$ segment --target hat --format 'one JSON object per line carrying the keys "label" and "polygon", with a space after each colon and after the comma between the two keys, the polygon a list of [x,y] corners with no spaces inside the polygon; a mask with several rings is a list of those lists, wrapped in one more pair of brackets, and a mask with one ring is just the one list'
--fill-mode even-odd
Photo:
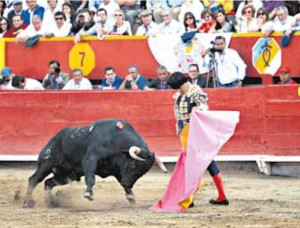
{"label": "hat", "polygon": [[295,32],[296,31],[292,31],[290,35],[289,36],[285,35],[285,32],[284,35],[282,37],[281,42],[281,46],[283,47],[287,47],[290,43]]}
{"label": "hat", "polygon": [[280,73],[281,72],[291,73],[291,71],[289,67],[284,66],[280,67],[281,68],[277,71]]}
{"label": "hat", "polygon": [[151,11],[147,10],[143,10],[140,14],[139,16],[141,17],[151,15],[152,14]]}
{"label": "hat", "polygon": [[36,45],[39,40],[40,37],[42,37],[42,35],[38,34],[36,35],[35,35],[31,37],[28,38],[24,44],[24,47],[28,48],[33,46]]}
{"label": "hat", "polygon": [[9,67],[4,67],[1,71],[1,76],[4,78],[8,77],[12,72],[11,68]]}
{"label": "hat", "polygon": [[24,2],[21,0],[14,0],[12,3],[12,5],[22,4]]}
{"label": "hat", "polygon": [[187,78],[183,73],[179,72],[174,72],[169,78],[167,82],[168,86],[169,85],[174,89],[179,89],[183,84],[187,82],[188,79]]}

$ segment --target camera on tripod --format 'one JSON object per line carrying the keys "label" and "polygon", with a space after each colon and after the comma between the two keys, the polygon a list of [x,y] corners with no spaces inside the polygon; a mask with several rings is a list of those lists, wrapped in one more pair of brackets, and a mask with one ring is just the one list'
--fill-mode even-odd
{"label": "camera on tripod", "polygon": [[212,48],[209,48],[209,52],[213,53],[218,52],[222,52],[222,49],[221,49],[215,47],[215,42],[213,41],[209,42],[212,44]]}

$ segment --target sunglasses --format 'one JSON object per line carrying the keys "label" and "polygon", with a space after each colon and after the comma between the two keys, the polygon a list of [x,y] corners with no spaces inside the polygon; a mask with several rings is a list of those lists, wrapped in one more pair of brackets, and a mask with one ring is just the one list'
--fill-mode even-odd
{"label": "sunglasses", "polygon": [[170,15],[168,14],[164,15],[162,15],[162,18],[168,17]]}
{"label": "sunglasses", "polygon": [[194,19],[192,17],[186,17],[185,20],[187,20]]}
{"label": "sunglasses", "polygon": [[242,13],[245,14],[247,13],[250,14],[253,12],[250,10],[246,10]]}
{"label": "sunglasses", "polygon": [[202,19],[206,18],[210,18],[212,16],[208,14],[208,15],[203,16]]}
{"label": "sunglasses", "polygon": [[259,12],[261,13],[257,13],[257,16],[263,15],[267,15],[263,12]]}
{"label": "sunglasses", "polygon": [[58,17],[56,18],[54,19],[56,20],[63,20],[63,17]]}
{"label": "sunglasses", "polygon": [[124,15],[120,14],[114,14],[115,17],[122,17]]}

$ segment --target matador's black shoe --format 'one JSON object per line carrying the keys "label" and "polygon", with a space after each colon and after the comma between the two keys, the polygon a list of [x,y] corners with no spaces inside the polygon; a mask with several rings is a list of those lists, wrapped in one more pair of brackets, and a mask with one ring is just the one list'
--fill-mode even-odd
{"label": "matador's black shoe", "polygon": [[227,205],[225,206],[229,205],[229,201],[226,199],[221,201],[217,201],[213,199],[212,198],[209,202],[210,204],[215,205]]}
{"label": "matador's black shoe", "polygon": [[195,205],[193,200],[189,206],[189,208],[193,208]]}

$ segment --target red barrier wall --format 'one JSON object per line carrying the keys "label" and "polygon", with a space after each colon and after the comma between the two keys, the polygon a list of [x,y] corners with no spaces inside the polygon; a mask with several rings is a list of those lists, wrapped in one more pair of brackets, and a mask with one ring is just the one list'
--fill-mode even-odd
{"label": "red barrier wall", "polygon": [[[167,156],[178,155],[180,148],[179,140],[175,133],[175,123],[173,115],[173,101],[172,96],[175,91],[116,91],[112,92],[100,91],[94,91],[82,92],[78,91],[70,92],[63,91],[57,92],[52,91],[38,92],[24,92],[20,91],[12,92],[1,91],[0,110],[0,155],[33,155],[38,154],[47,141],[60,129],[65,126],[84,125],[96,120],[107,118],[118,118],[128,120],[145,138],[152,150],[160,155]],[[298,86],[268,86],[264,87],[254,87],[238,89],[207,89],[210,110],[240,110],[240,122],[237,127],[234,135],[222,149],[221,155],[250,155],[259,154],[282,155],[300,155],[300,100],[297,92]]]}
{"label": "red barrier wall", "polygon": [[[106,40],[100,40],[93,38],[87,38],[82,42],[89,43],[95,54],[95,67],[88,77],[92,79],[102,79],[104,68],[108,66],[112,66],[116,68],[117,73],[124,77],[127,73],[128,66],[132,64],[139,66],[141,74],[149,78],[156,77],[156,69],[158,64],[150,51],[146,37],[137,37],[133,36],[128,38],[122,37],[111,37]],[[48,64],[49,60],[56,59],[60,61],[64,72],[70,72],[69,63],[70,62],[69,55],[70,51],[74,45],[73,38],[69,38],[59,39],[55,38],[53,39],[43,39],[35,46],[31,48],[24,48],[23,43],[16,43],[11,39],[7,40],[6,45],[6,65],[11,66],[14,71],[19,74],[34,78],[43,79],[48,69]],[[230,47],[238,50],[241,56],[247,64],[247,76],[261,76],[252,65],[252,49],[257,40],[261,37],[261,33],[254,33],[246,36],[239,34],[235,34],[231,40]],[[299,55],[298,48],[300,45],[300,35],[295,35],[287,48],[281,48],[282,54],[282,64],[290,66],[294,77],[300,77],[300,64],[298,64]],[[282,34],[276,34],[274,38],[280,46]]]}

